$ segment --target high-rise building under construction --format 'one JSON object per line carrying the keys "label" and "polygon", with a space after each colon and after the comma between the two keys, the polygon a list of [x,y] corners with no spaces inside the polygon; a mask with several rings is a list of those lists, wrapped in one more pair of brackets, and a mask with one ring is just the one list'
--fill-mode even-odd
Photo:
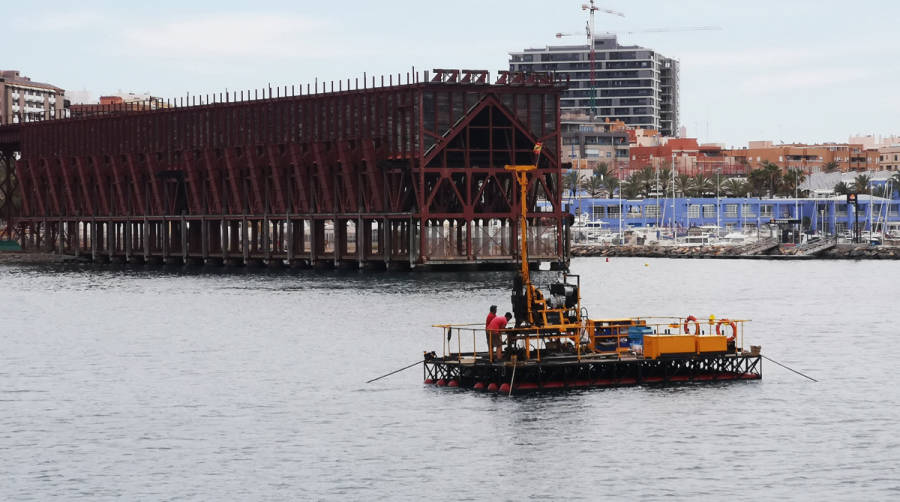
{"label": "high-rise building under construction", "polygon": [[651,49],[633,45],[621,45],[614,34],[605,34],[594,37],[594,67],[592,72],[589,44],[549,46],[510,53],[510,70],[517,72],[546,72],[569,76],[569,88],[561,97],[561,112],[583,113],[600,119],[621,120],[630,127],[655,129],[665,136],[676,136],[679,120],[679,64],[677,60],[665,57]]}

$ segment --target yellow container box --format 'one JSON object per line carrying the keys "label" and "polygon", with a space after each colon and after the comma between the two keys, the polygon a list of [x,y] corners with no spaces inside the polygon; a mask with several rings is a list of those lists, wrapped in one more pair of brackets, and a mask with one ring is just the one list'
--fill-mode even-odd
{"label": "yellow container box", "polygon": [[694,335],[644,335],[643,353],[645,358],[655,359],[663,355],[688,354],[696,353],[696,343]]}
{"label": "yellow container box", "polygon": [[700,335],[695,337],[696,339],[696,351],[698,354],[709,353],[723,353],[727,351],[727,336],[709,335]]}

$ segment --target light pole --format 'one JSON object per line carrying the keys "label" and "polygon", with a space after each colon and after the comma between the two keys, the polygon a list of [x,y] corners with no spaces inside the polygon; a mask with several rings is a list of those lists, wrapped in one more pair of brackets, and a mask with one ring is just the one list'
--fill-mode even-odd
{"label": "light pole", "polygon": [[717,233],[721,232],[720,231],[720,208],[719,187],[719,179],[721,171],[721,167],[716,169],[716,219]]}
{"label": "light pole", "polygon": [[623,212],[622,190],[621,167],[618,161],[615,161],[618,175],[619,179],[619,209],[618,213],[619,219],[618,225],[619,233],[619,245],[623,245],[623,219],[622,210]]}

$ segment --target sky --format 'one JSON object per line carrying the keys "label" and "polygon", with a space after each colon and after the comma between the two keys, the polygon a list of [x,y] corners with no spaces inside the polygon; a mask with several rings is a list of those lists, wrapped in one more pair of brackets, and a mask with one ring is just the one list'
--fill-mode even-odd
{"label": "sky", "polygon": [[[51,83],[70,91],[87,91],[92,97],[121,92],[149,93],[165,97],[300,84],[359,77],[446,68],[488,69],[492,76],[508,66],[508,52],[561,43],[584,43],[585,14],[579,0],[455,0],[451,2],[395,0],[349,2],[268,0],[264,2],[204,1],[107,2],[46,0],[7,10],[0,69],[15,69],[37,81]],[[618,32],[625,43],[645,46],[681,62],[680,87],[681,123],[692,138],[739,147],[751,140],[816,143],[847,140],[851,134],[889,135],[899,133],[900,94],[895,87],[900,78],[900,32],[895,27],[900,14],[900,2],[865,0],[854,2],[783,0],[728,1],[598,0],[597,6],[621,12],[625,17],[597,14],[596,31]],[[715,26],[722,30],[643,33],[639,30]],[[568,31],[579,35],[560,42],[553,35]]]}

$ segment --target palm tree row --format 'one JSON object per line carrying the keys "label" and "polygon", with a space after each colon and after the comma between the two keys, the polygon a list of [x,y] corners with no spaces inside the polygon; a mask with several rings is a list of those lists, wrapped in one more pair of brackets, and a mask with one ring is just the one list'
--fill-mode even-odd
{"label": "palm tree row", "polygon": [[718,195],[729,196],[745,196],[750,190],[749,184],[735,178],[723,178],[717,192],[714,179],[700,174],[693,176],[682,174],[673,176],[671,168],[655,169],[649,166],[633,173],[626,180],[619,180],[609,169],[605,163],[600,163],[593,171],[592,176],[580,180],[577,171],[571,170],[563,175],[563,185],[564,191],[574,196],[578,189],[592,197],[612,197],[618,190],[624,198],[650,197],[657,194],[662,196],[709,197]]}

